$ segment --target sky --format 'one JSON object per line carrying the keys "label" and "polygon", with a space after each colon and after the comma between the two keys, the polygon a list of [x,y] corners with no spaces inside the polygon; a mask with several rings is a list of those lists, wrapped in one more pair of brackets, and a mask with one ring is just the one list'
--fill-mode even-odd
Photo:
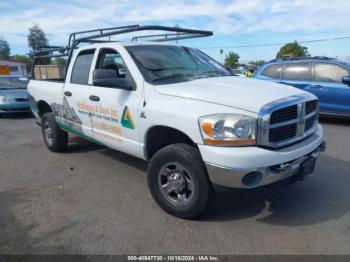
{"label": "sky", "polygon": [[[152,24],[211,30],[215,33],[212,37],[180,41],[180,44],[201,49],[219,61],[221,61],[220,48],[224,50],[224,56],[230,51],[239,53],[242,61],[262,59],[266,60],[274,58],[281,46],[250,47],[243,48],[237,46],[283,43],[337,37],[350,37],[350,21],[349,17],[350,1],[340,0],[281,0],[277,1],[269,0],[186,0],[159,0],[155,1],[125,0],[62,0],[58,1],[46,0],[0,0],[0,36],[9,42],[11,49],[11,55],[28,53],[27,40],[28,28],[36,23],[44,30],[51,45],[66,45],[71,32],[105,27],[135,24],[147,25]],[[343,60],[350,60],[350,38],[344,40],[309,43],[302,44],[308,48],[311,55],[322,55],[339,58]]]}

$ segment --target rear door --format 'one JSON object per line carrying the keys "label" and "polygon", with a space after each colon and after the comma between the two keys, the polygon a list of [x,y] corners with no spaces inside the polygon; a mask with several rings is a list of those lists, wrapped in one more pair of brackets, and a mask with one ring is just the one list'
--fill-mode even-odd
{"label": "rear door", "polygon": [[121,151],[134,155],[140,155],[139,130],[139,106],[141,102],[142,92],[143,85],[136,82],[132,76],[125,62],[125,58],[121,55],[122,51],[126,57],[125,49],[118,47],[111,48],[101,48],[97,51],[96,56],[94,69],[111,69],[116,71],[117,78],[128,78],[133,84],[133,90],[124,90],[117,87],[109,87],[97,86],[92,84],[88,96],[94,99],[89,102],[94,106],[95,112],[91,116],[92,133],[95,140]]}
{"label": "rear door", "polygon": [[314,78],[314,82],[307,87],[306,90],[313,93],[319,97],[320,103],[321,111],[337,114],[350,114],[350,87],[342,83],[342,77],[349,75],[349,71],[345,68],[339,65],[330,63],[321,62],[317,62],[313,64]]}
{"label": "rear door", "polygon": [[59,125],[63,128],[84,137],[90,138],[92,137],[91,126],[91,114],[95,111],[94,106],[89,99],[89,95],[92,87],[89,83],[93,58],[95,53],[95,49],[87,49],[79,52],[76,57],[73,65],[70,65],[70,69],[66,77],[66,81],[63,92],[63,100],[57,117],[56,118]]}
{"label": "rear door", "polygon": [[282,76],[279,82],[299,88],[304,89],[304,88],[312,83],[312,78],[311,63],[305,62],[290,62],[285,64],[281,75]]}

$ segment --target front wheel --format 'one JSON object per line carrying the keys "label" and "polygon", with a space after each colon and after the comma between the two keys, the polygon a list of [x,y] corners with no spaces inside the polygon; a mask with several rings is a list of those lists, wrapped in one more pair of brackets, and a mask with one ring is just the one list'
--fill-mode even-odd
{"label": "front wheel", "polygon": [[49,112],[51,113],[46,113],[42,116],[42,120],[41,125],[43,138],[46,145],[49,150],[55,152],[59,152],[65,150],[67,146],[68,142],[68,133],[59,128],[55,120],[53,113]]}
{"label": "front wheel", "polygon": [[167,212],[175,216],[183,218],[192,218],[196,217],[202,213],[206,207],[208,203],[211,191],[211,185],[203,162],[201,158],[199,150],[193,146],[186,144],[173,144],[162,149],[153,156],[150,162],[148,170],[148,184],[153,197],[158,204]]}

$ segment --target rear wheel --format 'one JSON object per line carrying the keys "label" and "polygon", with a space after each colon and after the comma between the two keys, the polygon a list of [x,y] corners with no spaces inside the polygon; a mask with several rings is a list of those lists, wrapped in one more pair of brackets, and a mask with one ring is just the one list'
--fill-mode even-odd
{"label": "rear wheel", "polygon": [[49,150],[54,152],[58,152],[62,151],[67,148],[68,140],[68,133],[59,128],[55,120],[53,113],[49,112],[50,113],[45,113],[42,117],[41,127],[42,129],[42,133],[44,140],[45,143]]}
{"label": "rear wheel", "polygon": [[201,214],[207,206],[211,191],[211,185],[203,162],[198,149],[190,145],[184,144],[175,144],[166,147],[157,152],[153,157],[150,162],[148,170],[148,184],[153,197],[158,204],[167,212],[178,217],[185,218],[193,218]]}

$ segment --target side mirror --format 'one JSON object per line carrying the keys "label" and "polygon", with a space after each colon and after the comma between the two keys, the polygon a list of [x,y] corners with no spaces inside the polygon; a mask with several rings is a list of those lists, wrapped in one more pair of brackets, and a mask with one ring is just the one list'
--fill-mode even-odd
{"label": "side mirror", "polygon": [[347,85],[350,86],[350,76],[345,76],[342,78],[342,82]]}
{"label": "side mirror", "polygon": [[106,87],[116,88],[126,90],[133,90],[133,85],[131,81],[127,79],[123,78],[117,78],[118,74],[115,70],[111,69],[95,69],[93,73],[93,84],[97,86]]}

